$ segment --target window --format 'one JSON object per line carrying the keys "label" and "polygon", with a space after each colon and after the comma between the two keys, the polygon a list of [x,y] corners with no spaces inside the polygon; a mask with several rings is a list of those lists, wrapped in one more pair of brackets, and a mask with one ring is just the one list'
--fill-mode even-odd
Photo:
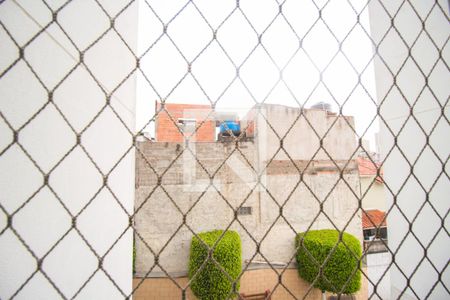
{"label": "window", "polygon": [[367,229],[366,229],[363,231],[364,239],[365,240],[383,239],[387,239],[387,229],[386,227],[382,227],[378,229],[377,228]]}
{"label": "window", "polygon": [[251,215],[252,213],[252,207],[248,206],[242,206],[238,208],[237,213],[239,215]]}

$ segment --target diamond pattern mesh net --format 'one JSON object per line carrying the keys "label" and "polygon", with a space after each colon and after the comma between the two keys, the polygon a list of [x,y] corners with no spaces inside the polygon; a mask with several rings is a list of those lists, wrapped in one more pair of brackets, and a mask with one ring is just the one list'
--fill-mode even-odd
{"label": "diamond pattern mesh net", "polygon": [[[259,263],[278,276],[268,298],[283,289],[287,298],[304,299],[312,295],[318,276],[300,296],[283,279],[295,263],[296,249],[273,244],[274,236],[294,236],[300,232],[325,227],[347,232],[357,227],[356,235],[362,240],[361,218],[371,190],[381,182],[389,200],[380,221],[367,213],[368,227],[379,231],[388,219],[389,239],[365,240],[359,269],[368,285],[368,299],[384,299],[383,286],[390,280],[399,288],[393,298],[437,299],[438,294],[449,298],[448,233],[449,202],[444,199],[449,191],[448,161],[449,157],[448,129],[448,3],[444,1],[261,1],[231,1],[212,4],[207,1],[104,1],[100,0],[34,1],[5,0],[0,2],[1,57],[0,62],[0,164],[2,172],[0,207],[0,242],[3,269],[7,271],[0,283],[0,299],[27,298],[35,286],[47,298],[90,298],[89,293],[102,286],[110,297],[131,298],[145,285],[146,277],[163,277],[170,281],[180,298],[187,299],[192,279],[182,283],[177,279],[179,256],[187,266],[187,257],[173,253],[174,249],[187,249],[182,236],[197,236],[215,218],[223,229],[238,229],[243,241],[245,263],[240,277],[235,282],[213,257],[209,257],[234,283]],[[238,136],[225,127],[229,136],[205,156],[200,141],[202,127],[224,125],[215,112],[236,95],[252,109],[252,119],[267,132],[250,144],[265,143],[264,165],[256,163],[264,155],[245,148],[252,122],[243,123]],[[186,89],[204,101],[201,116],[190,131],[180,125],[180,117],[169,105],[186,96]],[[290,99],[285,104],[296,109],[293,118],[280,127],[267,111],[276,98]],[[130,289],[131,274],[117,275],[116,268],[133,239],[136,246],[136,276]],[[320,127],[308,108],[325,95],[335,112],[325,127]],[[363,141],[379,123],[384,139],[383,155],[375,157]],[[375,274],[366,263],[371,251],[380,246],[390,260]],[[158,143],[162,117],[184,140],[176,143]],[[234,192],[224,192],[224,175],[234,163],[244,183],[229,186]],[[366,186],[358,184],[358,154],[374,169]],[[298,125],[311,133],[306,142],[312,150],[299,158],[301,143],[289,144],[298,134]],[[279,170],[291,169],[291,181],[280,180],[276,192],[268,177]],[[349,151],[339,154],[339,128],[346,128],[352,141]],[[308,216],[292,209],[306,197],[310,197]],[[334,198],[340,193],[351,205],[341,212]],[[73,245],[79,246],[77,259],[86,263],[81,266],[67,254]],[[135,156],[137,169],[135,186],[130,189],[120,174],[129,174],[128,183],[133,182]],[[266,219],[253,224],[241,211]],[[224,216],[208,215],[212,204],[222,211]],[[275,262],[273,252],[284,252],[285,262]],[[143,108],[132,105],[136,97],[145,99]],[[342,115],[356,112],[363,116],[354,120]],[[156,132],[156,142],[144,133],[150,129]],[[309,176],[318,170],[324,170],[316,181]],[[181,194],[173,189],[174,182],[184,188]],[[334,176],[325,175],[327,170],[334,170]],[[255,195],[262,197],[255,207]],[[136,190],[136,202],[131,200]]]}

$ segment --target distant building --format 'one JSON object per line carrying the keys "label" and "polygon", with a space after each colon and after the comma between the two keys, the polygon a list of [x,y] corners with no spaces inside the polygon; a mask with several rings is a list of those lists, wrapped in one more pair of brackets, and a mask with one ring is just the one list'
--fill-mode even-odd
{"label": "distant building", "polygon": [[364,239],[364,249],[367,249],[367,253],[375,253],[387,251],[387,227],[385,218],[386,202],[383,178],[382,177],[383,173],[379,164],[372,162],[368,157],[357,157],[359,176],[360,174],[361,202],[363,211],[362,216],[362,228]]}
{"label": "distant building", "polygon": [[155,107],[157,114],[155,122],[155,136],[157,142],[176,142],[180,143],[184,141],[186,137],[191,137],[190,140],[198,142],[211,142],[215,141],[215,133],[216,125],[214,119],[214,110],[210,105],[188,104],[165,103],[163,109],[161,103],[156,100]]}
{"label": "distant building", "polygon": [[371,144],[370,140],[366,139],[362,139],[362,148],[364,149],[360,149],[358,155],[359,157],[363,157],[369,159],[373,160],[371,161],[379,162],[380,160],[379,154],[377,151],[373,151],[370,149],[372,149],[370,145]]}
{"label": "distant building", "polygon": [[[363,211],[362,216],[362,222],[364,242],[364,248],[368,253],[381,252],[387,251],[386,244],[387,246],[387,224],[385,214],[385,212],[378,210],[375,209],[371,210],[367,210]],[[383,244],[382,239],[384,242]]]}
{"label": "distant building", "polygon": [[362,218],[362,222],[364,233],[364,240],[387,239],[387,233],[386,229],[387,223],[385,217],[385,212],[379,210],[373,209],[375,210],[369,210],[363,211]]}
{"label": "distant building", "polygon": [[[309,229],[338,228],[347,231],[362,240],[361,213],[358,206],[358,197],[360,188],[358,168],[354,152],[357,147],[353,117],[338,115],[322,109],[307,109],[265,104],[254,108],[239,122],[246,139],[217,141],[213,139],[213,129],[219,121],[228,120],[229,116],[216,115],[216,120],[209,118],[192,143],[186,143],[173,121],[182,120],[194,120],[197,125],[207,114],[188,111],[197,108],[207,113],[212,107],[192,105],[166,105],[167,114],[157,119],[156,142],[147,141],[138,143],[139,150],[136,155],[136,207],[135,227],[140,236],[136,237],[136,276],[166,276],[166,271],[174,275],[185,276],[192,233],[228,227],[239,232],[242,240],[243,261],[250,261],[260,268],[268,263],[292,264],[295,234]],[[158,266],[153,267],[156,252],[165,272]],[[257,251],[254,241],[262,241]]]}
{"label": "distant building", "polygon": [[358,157],[357,159],[360,178],[362,201],[362,208],[365,210],[377,209],[382,211],[386,211],[386,202],[383,178],[382,179],[383,172],[379,164],[373,162],[369,159],[364,157]]}

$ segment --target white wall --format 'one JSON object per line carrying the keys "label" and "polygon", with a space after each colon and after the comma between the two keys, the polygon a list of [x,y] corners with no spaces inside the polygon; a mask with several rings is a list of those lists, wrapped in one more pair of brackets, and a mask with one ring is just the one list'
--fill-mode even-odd
{"label": "white wall", "polygon": [[[382,300],[387,299],[391,299],[391,291],[390,274],[389,270],[387,270],[391,262],[391,254],[388,252],[384,252],[380,253],[371,253],[366,256],[367,262],[367,275],[370,281],[368,283],[368,296],[372,299],[378,299]],[[376,286],[376,292],[375,289],[375,284]]]}
{"label": "white wall", "polygon": [[[447,233],[450,228],[449,220],[446,215],[450,207],[448,196],[450,192],[448,163],[445,168],[447,174],[441,173],[450,153],[449,132],[449,124],[445,118],[440,118],[442,106],[447,105],[443,110],[447,120],[450,115],[447,102],[449,95],[448,85],[450,78],[447,67],[449,60],[449,47],[445,47],[450,32],[448,22],[449,7],[447,1],[410,1],[403,5],[394,19],[396,30],[391,29],[382,41],[391,24],[391,19],[387,14],[385,9],[393,16],[403,1],[372,1],[370,7],[371,26],[373,40],[379,45],[378,56],[375,61],[377,93],[380,107],[380,112],[386,123],[381,122],[382,155],[385,157],[395,143],[394,135],[398,135],[397,145],[387,158],[384,167],[384,177],[386,189],[388,207],[397,204],[388,216],[389,232],[389,246],[392,251],[399,250],[394,260],[398,266],[391,267],[392,298],[398,298],[403,289],[407,288],[401,299],[423,299],[428,296],[432,299],[445,299],[450,296],[442,285],[450,283],[450,269],[445,269],[449,260],[450,239]],[[410,110],[407,103],[412,104],[416,102],[413,113],[416,120],[408,117]],[[391,90],[394,76],[407,58],[403,68],[396,77],[396,86]],[[422,24],[416,13],[423,19],[427,18],[424,23],[426,32],[421,32]],[[408,177],[412,170],[407,160],[413,165],[413,176]],[[427,141],[427,134],[429,139],[424,151],[420,154]],[[426,253],[421,245],[429,248]],[[408,58],[408,48],[412,49]],[[411,279],[408,287],[407,277]],[[424,78],[428,76],[428,85]],[[434,290],[430,292],[436,282]],[[442,276],[440,282],[439,272]]]}
{"label": "white wall", "polygon": [[[132,264],[132,232],[128,226],[128,217],[124,210],[132,214],[134,194],[134,153],[133,149],[116,165],[119,160],[131,147],[134,128],[135,92],[135,79],[132,75],[118,89],[114,90],[136,65],[134,58],[115,32],[110,31],[84,54],[84,61],[90,71],[83,65],[78,65],[79,53],[55,22],[31,41],[35,35],[52,21],[52,12],[40,1],[9,1],[0,4],[0,20],[19,46],[27,45],[24,51],[24,59],[15,63],[19,50],[4,29],[0,27],[1,52],[0,59],[0,112],[4,119],[0,118],[0,243],[0,299],[9,299],[21,287],[16,299],[55,299],[59,297],[53,285],[67,298],[98,299],[120,299],[131,292]],[[94,1],[74,1],[62,8],[56,19],[79,49],[85,49],[110,27],[109,18]],[[130,6],[115,22],[115,27],[133,50],[137,42],[137,3]],[[110,16],[116,15],[124,5],[124,1],[106,1],[99,1]],[[111,103],[86,130],[86,127],[105,105],[105,100],[111,92]],[[92,250],[100,257],[104,256],[103,269],[96,272],[99,262]],[[59,9],[61,1],[46,1],[53,10]],[[6,228],[6,214],[13,215],[12,227]],[[108,189],[103,187],[103,176],[99,171],[108,175]],[[12,129],[18,131],[18,144],[13,144]],[[76,133],[82,133],[81,140],[84,149],[77,144]],[[37,272],[37,260],[42,259],[42,272]],[[72,228],[72,216],[77,216],[76,229]],[[44,174],[49,174],[48,185],[44,184]],[[52,102],[48,103],[50,90],[53,94]],[[91,159],[98,165],[99,170],[92,164]],[[124,123],[120,122],[116,114],[122,118]],[[92,197],[92,203],[84,208]],[[32,73],[38,74],[39,81]],[[29,159],[26,152],[34,159]]]}
{"label": "white wall", "polygon": [[386,213],[386,201],[384,184],[379,182],[375,180],[375,176],[366,175],[360,176],[361,192],[364,196],[361,203],[364,210],[374,209],[378,209]]}

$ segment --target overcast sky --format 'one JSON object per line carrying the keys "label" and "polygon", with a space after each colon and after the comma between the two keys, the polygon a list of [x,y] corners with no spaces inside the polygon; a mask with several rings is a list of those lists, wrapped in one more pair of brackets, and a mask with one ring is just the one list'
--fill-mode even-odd
{"label": "overcast sky", "polygon": [[[307,107],[319,101],[325,101],[331,104],[336,112],[343,103],[343,114],[355,116],[356,130],[360,136],[368,127],[376,113],[376,106],[371,99],[376,100],[373,67],[370,62],[373,50],[369,39],[362,28],[370,33],[367,8],[363,9],[365,0],[334,0],[324,7],[325,0],[287,0],[282,7],[283,14],[274,19],[279,12],[279,4],[274,0],[241,0],[239,9],[230,14],[236,7],[236,1],[197,0],[186,5],[186,1],[148,0],[151,9],[143,0],[140,4],[138,53],[142,54],[162,35],[163,29],[161,22],[168,23],[167,35],[163,35],[141,60],[141,65],[153,88],[140,76],[138,83],[137,128],[141,129],[154,113],[154,100],[162,98],[171,103],[190,103],[207,104],[218,99],[217,109],[244,111],[261,102],[296,106],[303,105]],[[379,130],[376,122],[364,137],[373,143],[373,133]],[[186,60],[192,63],[192,73],[184,77],[188,68]],[[235,79],[236,69],[234,65],[240,66],[240,79]],[[213,32],[211,28],[217,29],[217,40],[212,41]],[[339,48],[339,41],[346,57],[341,53],[334,57]],[[282,81],[279,81],[279,69],[283,70]],[[362,71],[361,82],[363,86],[357,84],[359,75]],[[357,13],[361,22],[352,30],[357,20]],[[258,44],[258,36],[262,33],[261,44]],[[303,40],[300,50],[298,36]],[[320,12],[323,20],[317,21]],[[183,56],[177,51],[176,46],[182,52]],[[146,131],[152,131],[151,125]]]}

